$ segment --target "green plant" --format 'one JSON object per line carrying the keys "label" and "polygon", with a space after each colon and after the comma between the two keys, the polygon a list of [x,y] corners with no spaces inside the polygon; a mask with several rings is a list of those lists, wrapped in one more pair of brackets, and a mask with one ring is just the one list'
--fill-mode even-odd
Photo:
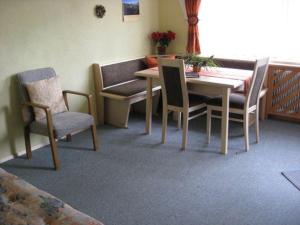
{"label": "green plant", "polygon": [[197,55],[191,54],[184,57],[185,64],[190,65],[191,65],[195,68],[199,68],[208,66],[209,67],[218,67],[218,65],[216,61],[213,57],[214,57],[213,55],[209,57],[204,57]]}

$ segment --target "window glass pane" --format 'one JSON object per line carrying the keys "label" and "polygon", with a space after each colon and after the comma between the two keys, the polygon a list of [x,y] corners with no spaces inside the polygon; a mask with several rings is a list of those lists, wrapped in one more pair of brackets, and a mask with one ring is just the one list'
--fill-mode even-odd
{"label": "window glass pane", "polygon": [[299,30],[300,12],[300,0],[253,0],[249,1],[243,0],[202,0],[199,15],[200,21],[199,25],[202,54],[207,55],[214,55],[218,57],[236,57],[255,58],[265,56],[270,56],[275,59],[284,60],[300,61],[300,34]]}

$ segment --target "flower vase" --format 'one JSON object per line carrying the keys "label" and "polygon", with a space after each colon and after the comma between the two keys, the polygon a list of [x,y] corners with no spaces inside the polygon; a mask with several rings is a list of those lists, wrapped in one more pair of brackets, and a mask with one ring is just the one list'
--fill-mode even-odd
{"label": "flower vase", "polygon": [[201,70],[201,66],[193,65],[193,72],[199,73]]}
{"label": "flower vase", "polygon": [[158,55],[165,55],[166,53],[166,47],[164,46],[159,46],[158,45],[157,50]]}

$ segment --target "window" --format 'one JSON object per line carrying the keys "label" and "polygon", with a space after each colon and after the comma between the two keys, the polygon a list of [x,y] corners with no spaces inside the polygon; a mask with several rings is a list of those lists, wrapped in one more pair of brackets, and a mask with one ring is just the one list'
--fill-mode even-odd
{"label": "window", "polygon": [[202,0],[199,15],[200,22],[199,23],[201,51],[205,55],[215,55],[216,57],[247,58],[255,58],[265,56],[270,56],[274,60],[300,62],[300,0],[225,0]]}

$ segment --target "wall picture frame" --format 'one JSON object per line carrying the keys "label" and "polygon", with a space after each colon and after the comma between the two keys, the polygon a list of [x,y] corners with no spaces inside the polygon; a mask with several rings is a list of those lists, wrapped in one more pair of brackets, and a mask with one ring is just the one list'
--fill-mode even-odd
{"label": "wall picture frame", "polygon": [[129,21],[135,21],[139,19],[140,15],[140,0],[122,0],[123,14],[123,20],[124,22]]}

